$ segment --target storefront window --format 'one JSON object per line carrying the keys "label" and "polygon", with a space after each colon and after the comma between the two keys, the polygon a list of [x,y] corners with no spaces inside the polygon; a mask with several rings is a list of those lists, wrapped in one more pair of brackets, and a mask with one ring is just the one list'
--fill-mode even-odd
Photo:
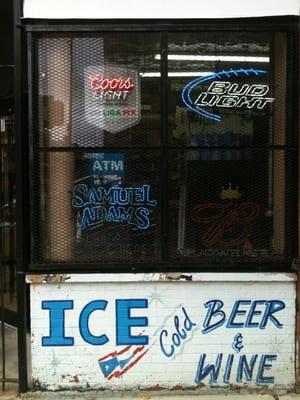
{"label": "storefront window", "polygon": [[285,185],[284,168],[285,151],[284,147],[285,105],[282,101],[285,97],[286,53],[284,35],[273,35],[266,33],[177,33],[169,36],[169,95],[172,106],[169,113],[170,129],[170,142],[180,148],[170,152],[170,167],[173,192],[170,198],[171,254],[173,258],[196,259],[202,262],[233,260],[256,260],[282,256],[284,252],[284,189]]}
{"label": "storefront window", "polygon": [[82,263],[171,262],[213,263],[252,262],[285,258],[285,233],[285,159],[289,156],[285,140],[286,118],[286,37],[285,33],[235,32],[180,32],[164,34],[167,40],[161,41],[162,33],[109,32],[90,34],[35,34],[33,64],[38,72],[33,78],[33,144],[32,197],[34,206],[32,218],[33,234],[33,263],[61,262]]}
{"label": "storefront window", "polygon": [[41,191],[39,202],[40,214],[36,216],[38,229],[35,251],[36,260],[87,262],[106,261],[159,260],[159,249],[160,167],[159,156],[160,130],[160,83],[157,77],[146,76],[151,72],[159,75],[160,63],[154,57],[159,51],[158,34],[121,34],[115,33],[96,35],[39,37],[37,41],[37,60],[39,68],[39,76],[37,80],[39,108],[39,125],[37,131],[38,146],[36,150],[40,158],[39,166]]}

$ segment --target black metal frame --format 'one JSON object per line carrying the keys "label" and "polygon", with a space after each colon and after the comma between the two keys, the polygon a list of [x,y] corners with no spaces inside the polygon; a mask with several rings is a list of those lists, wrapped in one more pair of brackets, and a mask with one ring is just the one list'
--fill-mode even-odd
{"label": "black metal frame", "polygon": [[[29,109],[29,132],[32,132],[32,59],[32,36],[35,32],[44,33],[62,32],[129,31],[160,32],[161,38],[161,76],[166,78],[168,61],[166,54],[167,32],[194,31],[238,31],[287,32],[288,48],[287,83],[287,121],[286,148],[298,149],[297,134],[298,125],[297,114],[298,105],[297,80],[297,31],[298,17],[292,16],[285,17],[249,18],[220,20],[179,20],[175,21],[165,20],[142,20],[102,21],[86,20],[76,21],[28,20],[22,20],[27,33]],[[24,180],[29,178],[23,171],[28,171],[24,156],[29,151],[24,137],[19,143],[18,159],[20,172],[18,184],[22,176],[22,184],[18,186],[19,200],[23,210],[19,210],[18,219],[23,225],[23,232],[19,234],[18,248],[19,262],[22,259],[29,272],[42,273],[64,273],[121,272],[178,271],[221,272],[235,272],[239,271],[250,272],[261,271],[268,272],[283,271],[281,272],[295,271],[296,267],[291,260],[297,258],[298,244],[297,224],[298,206],[298,187],[297,183],[298,171],[298,156],[297,151],[292,151],[293,157],[286,157],[286,185],[289,195],[289,200],[285,203],[286,219],[286,225],[287,261],[273,261],[229,264],[218,266],[209,262],[200,265],[196,263],[167,261],[167,248],[165,244],[168,238],[168,233],[165,228],[161,231],[162,257],[162,262],[156,263],[139,262],[133,263],[65,263],[29,264],[29,258],[30,244],[25,238],[29,239],[24,224],[28,224],[25,202],[30,198],[29,185],[24,185]],[[161,153],[161,165],[163,176],[162,182],[167,182],[166,154],[167,120],[167,94],[166,79],[161,79],[162,112],[161,131],[162,146]],[[167,206],[165,184],[161,184],[161,193],[164,205],[162,209],[162,221],[166,222],[167,214]],[[86,152],[92,149],[83,148]],[[166,227],[167,223],[161,224]]]}
{"label": "black metal frame", "polygon": [[[23,210],[24,189],[23,184],[23,169],[19,163],[16,164],[16,173],[17,177],[16,182],[17,191],[16,195],[18,203],[17,211],[17,241],[21,246],[17,248],[16,276],[17,294],[17,312],[6,309],[4,301],[5,281],[5,270],[0,259],[0,291],[1,302],[0,316],[1,326],[1,368],[2,368],[0,381],[2,390],[6,390],[6,384],[12,383],[19,384],[19,391],[26,392],[27,388],[26,323],[27,308],[26,303],[27,296],[25,292],[25,279],[24,266],[26,261],[23,250],[27,247],[23,245],[23,231],[26,225],[23,220],[25,214]],[[22,47],[22,34],[20,29],[20,23],[22,12],[22,0],[14,0],[11,5],[11,9],[13,12],[13,19],[8,22],[8,26],[12,27],[14,51],[13,52],[14,63],[9,65],[1,65],[0,68],[12,69],[13,73],[14,91],[11,97],[1,102],[1,110],[6,115],[10,113],[15,115],[15,129],[14,133],[17,138],[15,146],[11,144],[11,151],[15,150],[17,160],[25,160],[27,155],[23,153],[24,147],[23,142],[25,125],[21,120],[23,113],[24,104],[23,89],[24,83],[22,80],[21,61]],[[17,328],[18,346],[18,377],[14,378],[8,378],[6,364],[8,357],[6,346],[6,339],[5,324],[11,325]],[[13,261],[9,260],[12,268],[14,266]],[[0,170],[2,169],[2,161],[1,163]]]}
{"label": "black metal frame", "polygon": [[24,38],[20,24],[22,15],[23,4],[23,0],[14,0],[14,61],[15,65],[14,74],[15,125],[16,145],[16,200],[17,204],[16,211],[16,241],[17,245],[16,250],[17,286],[18,340],[18,358],[19,392],[26,392],[28,387],[27,358],[27,319],[29,314],[28,309],[29,299],[26,285],[25,276],[26,266],[28,262],[28,205],[28,186],[29,176],[23,172],[28,170],[28,138],[25,120],[26,116],[24,112],[24,103],[25,83],[23,79],[24,75]]}
{"label": "black metal frame", "polygon": [[[298,250],[298,235],[293,233],[290,227],[296,224],[296,231],[298,232],[297,228],[298,214],[299,201],[298,192],[298,186],[299,168],[298,164],[299,152],[298,148],[299,144],[298,140],[299,124],[298,114],[299,106],[298,100],[299,100],[298,94],[299,76],[298,36],[289,32],[287,39],[287,52],[288,56],[287,63],[287,68],[288,72],[287,79],[287,95],[286,104],[288,104],[286,111],[286,146],[296,150],[290,153],[292,157],[286,157],[286,192],[290,191],[291,197],[290,204],[285,203],[286,225],[285,229],[286,233],[286,238],[287,254],[294,254],[297,258]],[[292,79],[296,77],[296,81]]]}
{"label": "black metal frame", "polygon": [[[121,272],[164,271],[231,272],[288,272],[297,270],[297,265],[291,262],[254,264],[230,265],[216,269],[210,264],[199,266],[183,262],[142,263],[130,264],[124,270],[124,265],[119,263],[112,263],[104,265],[86,263],[82,264],[54,264],[30,265],[30,253],[31,249],[28,212],[30,203],[29,169],[30,155],[29,142],[27,134],[27,126],[32,132],[31,95],[32,84],[31,77],[31,33],[36,32],[77,32],[100,31],[140,31],[161,32],[161,74],[166,77],[167,65],[167,58],[164,50],[167,31],[204,31],[237,31],[241,30],[256,31],[282,31],[287,32],[289,45],[288,54],[288,70],[287,93],[289,106],[287,112],[287,146],[295,149],[294,156],[286,160],[286,166],[287,176],[286,185],[290,194],[290,203],[285,205],[286,217],[286,234],[289,253],[297,257],[298,245],[297,224],[298,218],[298,142],[297,138],[298,126],[298,94],[297,31],[298,17],[293,16],[281,17],[231,19],[222,20],[208,19],[202,20],[125,20],[121,21],[79,20],[58,20],[37,20],[23,19],[22,26],[27,33],[28,39],[27,53],[29,62],[28,86],[29,90],[29,122],[24,122],[23,104],[24,82],[22,77],[24,59],[22,54],[25,49],[20,24],[22,13],[22,0],[14,0],[14,45],[15,67],[14,77],[15,83],[16,146],[16,170],[17,178],[16,182],[17,198],[17,286],[18,308],[19,391],[26,392],[28,387],[27,362],[27,341],[28,295],[25,280],[25,272],[48,273],[66,273]],[[162,78],[161,84],[163,102],[161,110],[164,116],[167,108],[167,92]],[[167,175],[165,150],[161,150],[161,164],[162,170]],[[167,120],[162,118],[162,143],[166,138]],[[168,231],[161,231],[161,242],[166,243]],[[166,218],[167,210],[163,209],[161,218]],[[163,253],[163,260],[167,260],[167,254]]]}
{"label": "black metal frame", "polygon": [[221,19],[179,19],[175,20],[165,19],[133,19],[113,20],[89,19],[91,20],[81,19],[72,20],[64,19],[57,20],[49,19],[23,19],[22,23],[25,27],[26,31],[39,32],[77,32],[106,31],[148,31],[152,32],[156,31],[184,31],[188,30],[203,31],[240,31],[242,30],[255,31],[259,30],[264,31],[296,31],[299,17],[295,16],[276,17],[235,18]]}
{"label": "black metal frame", "polygon": [[[0,346],[1,360],[1,375],[0,379],[2,392],[6,389],[6,384],[11,383],[17,383],[19,382],[17,378],[11,378],[7,377],[7,371],[6,364],[7,360],[6,343],[6,324],[16,327],[18,323],[17,312],[11,310],[6,308],[5,299],[5,292],[7,291],[6,274],[6,267],[9,267],[9,272],[14,271],[15,273],[15,267],[14,260],[11,258],[3,257],[3,253],[0,256],[0,318],[1,324],[0,328],[1,336]],[[12,98],[10,101],[10,107],[8,106],[5,111],[0,113],[5,116],[13,114],[12,107]],[[3,205],[3,187],[1,187],[0,200],[0,204]],[[2,237],[3,229],[5,227],[1,227],[0,232],[0,241],[3,245]],[[9,143],[10,148],[8,150],[10,154],[14,149],[12,143]],[[0,176],[4,176],[2,174],[2,159],[0,165]],[[0,149],[2,152],[2,140],[0,140]],[[12,283],[13,282],[9,281],[10,291],[11,287]],[[8,229],[12,229],[12,225],[8,225]],[[1,209],[0,214],[2,214],[2,210]],[[1,220],[3,220],[2,215],[1,216]],[[7,67],[11,68],[12,66]]]}

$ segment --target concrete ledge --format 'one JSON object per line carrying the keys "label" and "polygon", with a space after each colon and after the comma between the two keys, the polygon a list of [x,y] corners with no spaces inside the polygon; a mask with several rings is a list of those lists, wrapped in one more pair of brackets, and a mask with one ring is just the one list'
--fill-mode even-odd
{"label": "concrete ledge", "polygon": [[174,281],[211,282],[293,282],[297,281],[297,275],[292,273],[193,273],[186,271],[182,272],[170,273],[140,273],[134,274],[130,273],[120,274],[71,274],[65,275],[59,274],[53,275],[26,275],[26,282],[32,284],[37,283],[80,283],[91,282],[95,283],[120,282],[169,282]]}

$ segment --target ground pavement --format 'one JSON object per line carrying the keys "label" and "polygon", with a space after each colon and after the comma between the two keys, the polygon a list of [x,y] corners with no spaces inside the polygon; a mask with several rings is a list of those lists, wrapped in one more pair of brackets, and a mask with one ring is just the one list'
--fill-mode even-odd
{"label": "ground pavement", "polygon": [[242,392],[236,393],[232,392],[208,394],[206,393],[194,393],[182,392],[178,393],[162,392],[157,393],[149,392],[128,392],[89,391],[81,392],[70,391],[66,392],[36,392],[23,394],[19,396],[14,393],[4,392],[0,392],[0,400],[300,400],[300,394],[285,394],[257,393]]}

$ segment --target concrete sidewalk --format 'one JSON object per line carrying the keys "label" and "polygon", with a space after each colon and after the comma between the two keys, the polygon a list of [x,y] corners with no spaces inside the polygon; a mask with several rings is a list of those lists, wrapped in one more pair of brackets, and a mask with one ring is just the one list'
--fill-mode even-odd
{"label": "concrete sidewalk", "polygon": [[18,396],[14,393],[0,392],[0,400],[81,400],[160,400],[300,400],[300,394],[269,394],[271,393],[262,394],[245,392],[235,393],[231,392],[210,394],[197,392],[193,393],[180,392],[180,393],[161,392],[157,393],[149,392],[126,392],[94,391],[76,392],[74,391],[62,392],[31,392]]}

